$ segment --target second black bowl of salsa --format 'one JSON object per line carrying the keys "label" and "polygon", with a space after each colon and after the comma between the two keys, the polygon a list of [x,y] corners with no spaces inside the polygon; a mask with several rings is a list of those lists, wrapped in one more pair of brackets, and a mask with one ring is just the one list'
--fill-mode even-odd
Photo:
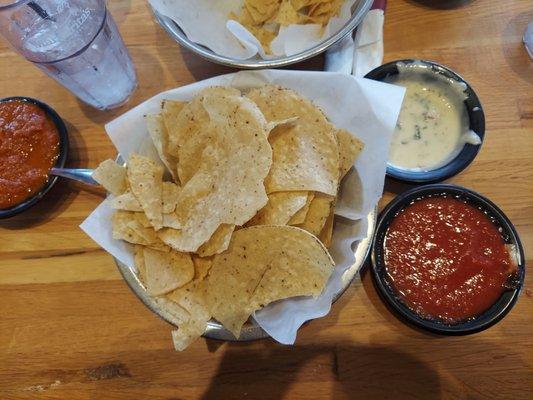
{"label": "second black bowl of salsa", "polygon": [[435,333],[448,334],[469,334],[485,329],[502,319],[514,305],[523,285],[525,270],[523,249],[518,236],[510,221],[496,205],[479,194],[459,186],[436,184],[413,189],[399,196],[390,203],[380,215],[372,249],[372,270],[374,279],[381,296],[398,314],[412,324]]}
{"label": "second black bowl of salsa", "polygon": [[43,198],[58,179],[54,176],[50,176],[49,172],[52,167],[62,168],[66,161],[68,149],[68,139],[66,126],[60,117],[52,108],[38,100],[26,97],[8,97],[0,100],[0,218],[9,218],[27,209]]}

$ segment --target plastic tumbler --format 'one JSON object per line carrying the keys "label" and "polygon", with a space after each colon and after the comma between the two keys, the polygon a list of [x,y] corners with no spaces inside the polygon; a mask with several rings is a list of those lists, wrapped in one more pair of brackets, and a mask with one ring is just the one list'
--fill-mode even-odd
{"label": "plastic tumbler", "polygon": [[137,86],[136,74],[132,62],[115,23],[107,10],[105,0],[0,0],[0,32],[15,50],[69,90],[85,103],[102,110],[114,108],[126,102]]}

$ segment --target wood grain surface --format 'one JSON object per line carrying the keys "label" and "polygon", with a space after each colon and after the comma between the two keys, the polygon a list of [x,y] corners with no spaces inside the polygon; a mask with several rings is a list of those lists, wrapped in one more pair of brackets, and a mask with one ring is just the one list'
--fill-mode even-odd
{"label": "wood grain surface", "polygon": [[[270,340],[247,343],[225,343],[201,339],[181,354],[173,350],[170,335],[171,326],[154,315],[137,299],[122,280],[112,259],[77,227],[105,195],[99,190],[88,190],[76,184],[61,181],[33,210],[0,223],[0,399],[311,399],[315,398],[412,399],[532,399],[533,391],[533,277],[528,273],[525,288],[515,308],[501,323],[484,332],[469,337],[439,337],[407,327],[388,311],[378,296],[368,273],[364,271],[335,305],[328,316],[303,326],[295,346],[283,346]],[[468,169],[450,181],[483,193],[499,205],[516,225],[530,263],[533,250],[533,65],[520,41],[527,25],[533,18],[531,0],[432,0],[389,0],[385,26],[385,61],[411,57],[435,60],[456,70],[472,84],[484,105],[487,121],[486,139],[478,157]],[[1,43],[0,48],[0,97],[19,95],[37,97],[54,107],[68,123],[71,141],[69,167],[94,167],[103,159],[115,156],[115,150],[104,133],[103,124],[158,92],[231,71],[203,60],[174,43],[154,21],[145,0],[110,0],[110,8],[133,58],[139,78],[139,87],[127,105],[111,112],[98,112],[80,103],[68,92]],[[407,186],[388,182],[381,207]],[[293,68],[322,69],[323,59],[319,57]]]}

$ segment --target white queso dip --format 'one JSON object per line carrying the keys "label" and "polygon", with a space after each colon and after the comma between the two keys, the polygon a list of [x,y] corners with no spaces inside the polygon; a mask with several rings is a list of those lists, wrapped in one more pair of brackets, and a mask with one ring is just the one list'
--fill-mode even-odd
{"label": "white queso dip", "polygon": [[480,138],[473,132],[469,130],[469,117],[463,101],[467,98],[465,84],[454,80],[432,71],[430,66],[420,62],[414,62],[409,64],[397,63],[399,74],[387,77],[384,81],[405,87],[406,92],[391,145],[389,160],[389,164],[396,168],[415,171],[428,171],[444,166],[458,155],[466,143],[477,145],[481,143]]}

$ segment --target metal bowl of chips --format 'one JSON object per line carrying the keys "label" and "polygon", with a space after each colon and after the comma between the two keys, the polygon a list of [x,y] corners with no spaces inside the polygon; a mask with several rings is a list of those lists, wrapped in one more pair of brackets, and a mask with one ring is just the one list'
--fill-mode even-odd
{"label": "metal bowl of chips", "polygon": [[[339,190],[357,185],[358,173],[352,168],[364,148],[364,142],[346,129],[337,128],[312,101],[294,90],[273,85],[263,85],[243,93],[234,87],[212,87],[202,90],[189,103],[168,99],[154,109],[158,114],[144,114],[147,129],[153,145],[151,150],[138,143],[138,151],[146,154],[131,153],[125,169],[109,159],[102,163],[92,174],[109,192],[116,194],[109,206],[117,210],[113,215],[112,238],[135,244],[133,262],[117,263],[127,283],[148,308],[180,329],[172,332],[176,350],[181,350],[201,335],[222,340],[251,340],[267,336],[252,320],[254,311],[274,302],[289,298],[320,295],[333,275],[324,300],[330,303],[342,294],[362,265],[367,254],[375,223],[375,211],[354,222],[346,209],[358,208],[357,194]],[[190,129],[207,134],[194,136],[179,148],[179,163],[173,161],[171,139],[178,143]],[[178,169],[180,186],[163,178],[164,170],[157,160],[168,166],[169,177]],[[339,205],[338,212],[348,218],[334,218],[334,205]],[[184,128],[170,134],[167,126]],[[288,162],[274,163],[275,155]],[[209,146],[213,140],[218,140],[218,146]],[[212,316],[226,328],[214,321],[207,321]],[[157,153],[152,159],[148,154],[153,150]]]}
{"label": "metal bowl of chips", "polygon": [[[178,326],[179,324],[176,316],[172,315],[172,311],[147,293],[135,270],[115,259],[116,264],[124,279],[131,289],[144,304],[153,312],[172,325]],[[367,228],[366,237],[360,241],[358,243],[354,250],[355,261],[353,265],[345,271],[342,277],[343,282],[343,286],[335,295],[333,301],[335,302],[341,296],[351,283],[364,263],[370,251],[377,218],[377,210],[372,210],[367,217]],[[239,338],[237,339],[217,321],[213,320],[208,322],[206,331],[203,336],[206,338],[230,341],[248,341],[262,339],[270,336],[251,318],[243,327]],[[117,161],[124,164],[124,161],[119,157]]]}
{"label": "metal bowl of chips", "polygon": [[351,33],[361,22],[372,6],[373,0],[357,0],[352,9],[352,16],[342,28],[333,35],[313,47],[299,53],[289,56],[282,56],[267,60],[257,57],[245,60],[236,59],[220,55],[215,53],[208,48],[193,42],[189,39],[180,27],[170,18],[158,13],[153,7],[152,10],[157,21],[165,30],[169,35],[181,45],[191,51],[212,62],[232,67],[243,69],[252,69],[275,68],[281,67],[297,63],[319,55]]}

